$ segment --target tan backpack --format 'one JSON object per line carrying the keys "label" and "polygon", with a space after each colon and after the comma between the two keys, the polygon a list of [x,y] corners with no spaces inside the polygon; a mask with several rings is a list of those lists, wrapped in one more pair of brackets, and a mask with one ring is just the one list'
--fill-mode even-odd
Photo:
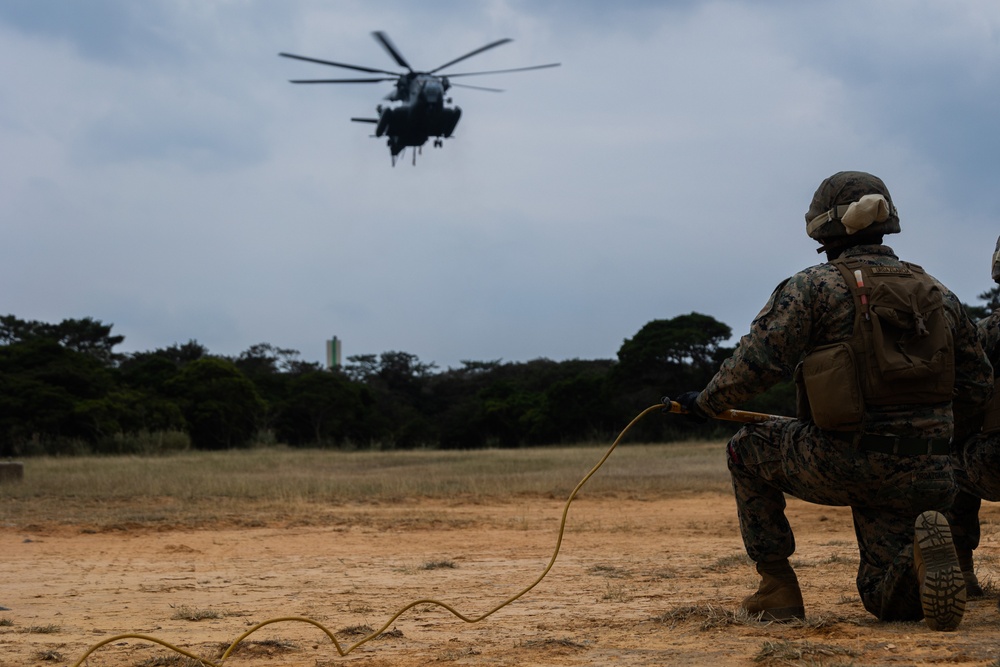
{"label": "tan backpack", "polygon": [[844,431],[863,431],[865,410],[869,406],[924,405],[951,402],[955,380],[954,347],[952,330],[945,311],[944,294],[939,284],[917,265],[903,262],[900,266],[867,265],[855,259],[841,258],[832,262],[842,274],[854,297],[856,314],[852,336],[849,340],[813,349],[796,369],[796,381],[800,389],[799,417],[812,419],[820,428]]}

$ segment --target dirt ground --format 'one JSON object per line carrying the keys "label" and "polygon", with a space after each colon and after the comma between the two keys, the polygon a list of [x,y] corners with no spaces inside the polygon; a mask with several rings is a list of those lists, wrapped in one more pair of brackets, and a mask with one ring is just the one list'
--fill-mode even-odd
{"label": "dirt ground", "polygon": [[[100,531],[52,525],[0,529],[0,666],[57,665],[120,666],[199,665],[154,639],[205,659],[205,664],[237,666],[321,666],[514,665],[520,666],[613,665],[632,667],[663,665],[1000,665],[1000,616],[995,599],[971,600],[961,627],[954,633],[933,633],[922,623],[879,624],[861,607],[854,584],[857,556],[849,510],[790,501],[789,514],[799,545],[793,560],[803,587],[808,620],[794,625],[760,624],[735,615],[739,600],[756,587],[757,577],[743,554],[731,496],[711,494],[642,501],[581,497],[571,505],[561,550],[550,572],[528,593],[479,622],[466,623],[439,606],[422,603],[402,613],[382,635],[341,656],[324,627],[346,648],[382,627],[401,608],[419,599],[437,599],[469,617],[480,616],[533,583],[542,574],[556,546],[564,500],[528,498],[495,505],[434,501],[316,508],[308,521],[289,520],[281,525],[223,526],[197,530],[133,528]],[[984,506],[984,540],[978,554],[980,577],[991,585],[1000,568],[996,505]],[[308,618],[273,622],[245,637],[223,662],[222,653],[259,622],[290,617]]]}

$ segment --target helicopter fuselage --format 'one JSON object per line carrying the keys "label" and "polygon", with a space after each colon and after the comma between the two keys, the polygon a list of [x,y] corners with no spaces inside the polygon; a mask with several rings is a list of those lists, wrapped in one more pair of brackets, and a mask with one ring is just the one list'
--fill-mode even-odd
{"label": "helicopter fuselage", "polygon": [[395,106],[377,107],[379,117],[376,129],[376,137],[388,136],[388,144],[393,155],[397,155],[406,147],[420,147],[431,137],[447,138],[451,137],[461,116],[461,108],[449,105],[444,95],[449,86],[447,78],[423,73],[413,73],[400,78],[394,91],[387,96],[386,100],[400,102]]}

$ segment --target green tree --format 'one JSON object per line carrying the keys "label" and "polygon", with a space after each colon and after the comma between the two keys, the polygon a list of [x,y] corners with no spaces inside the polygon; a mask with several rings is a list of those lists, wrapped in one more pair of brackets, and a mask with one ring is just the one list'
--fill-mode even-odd
{"label": "green tree", "polygon": [[978,299],[986,304],[973,306],[963,304],[970,317],[974,322],[986,318],[1000,307],[1000,285],[995,285],[993,288],[978,295]]}
{"label": "green tree", "polygon": [[180,372],[180,367],[177,362],[166,356],[155,353],[140,353],[131,356],[120,365],[119,373],[122,383],[126,386],[161,394],[166,384]]}
{"label": "green tree", "polygon": [[488,438],[488,443],[506,447],[515,447],[529,444],[529,435],[547,409],[544,394],[507,380],[495,383],[483,394],[484,408],[483,426]]}
{"label": "green tree", "polygon": [[82,408],[86,402],[103,398],[114,386],[112,372],[93,356],[69,349],[49,338],[30,338],[26,341],[0,346],[0,439],[3,450],[7,455],[22,453],[30,440],[50,450],[44,453],[59,453],[51,450],[73,439],[92,441],[102,433],[114,427],[114,417],[96,423]]}
{"label": "green tree", "polygon": [[178,376],[185,365],[206,357],[208,352],[205,347],[192,340],[185,344],[127,355],[119,365],[120,390],[118,394],[118,402],[123,405],[128,416],[122,425],[125,432],[141,431],[154,432],[185,430],[187,426],[179,404],[179,398],[171,388],[170,382]]}
{"label": "green tree", "polygon": [[282,410],[287,409],[289,405],[288,400],[289,386],[297,377],[322,370],[319,364],[304,361],[300,359],[300,354],[297,350],[277,347],[268,343],[259,343],[252,346],[231,361],[254,385],[267,407],[265,414],[261,416],[260,427],[262,431],[275,431],[277,422],[282,419]]}
{"label": "green tree", "polygon": [[245,377],[231,361],[218,358],[206,357],[191,362],[184,366],[176,376],[167,382],[166,389],[176,400],[186,421],[192,445],[196,449],[225,449],[246,446],[257,430],[258,420],[264,411],[265,406],[252,382]]}
{"label": "green tree", "polygon": [[731,328],[709,316],[693,312],[670,319],[652,320],[641,328],[632,338],[624,341],[618,352],[619,363],[615,375],[616,385],[624,391],[648,394],[647,388],[654,392],[643,399],[650,400],[666,394],[675,394],[688,389],[698,389],[707,382],[717,369],[720,357],[726,350],[719,345],[732,336]]}
{"label": "green tree", "polygon": [[314,445],[341,444],[363,436],[362,427],[367,406],[371,403],[370,392],[362,385],[351,381],[341,373],[315,370],[311,372],[299,374],[290,380],[287,395],[281,408],[276,428],[279,439],[293,445]]}
{"label": "green tree", "polygon": [[262,342],[251,346],[234,360],[235,365],[249,378],[281,374],[298,374],[323,370],[318,363],[305,361],[300,358],[300,351],[288,348],[280,348],[266,342]]}
{"label": "green tree", "polygon": [[433,421],[432,412],[433,401],[430,392],[430,384],[436,364],[421,362],[416,355],[398,351],[389,351],[378,355],[361,355],[349,357],[344,369],[347,377],[368,387],[374,400],[365,431],[387,448],[405,448],[438,444],[441,434]]}
{"label": "green tree", "polygon": [[433,377],[429,384],[431,412],[439,431],[439,446],[448,449],[470,449],[484,446],[489,437],[484,425],[485,412],[483,405],[482,394],[502,365],[500,360],[484,362],[463,360],[460,367],[445,371]]}
{"label": "green tree", "polygon": [[123,382],[128,386],[161,393],[168,381],[177,375],[183,366],[208,356],[208,350],[196,341],[192,340],[183,345],[174,345],[167,348],[160,348],[153,351],[137,352],[126,356],[119,365],[119,372]]}
{"label": "green tree", "polygon": [[609,362],[594,362],[590,368],[583,368],[565,378],[555,382],[545,390],[545,429],[540,431],[536,427],[535,435],[544,437],[546,441],[568,443],[606,439],[620,430],[628,422],[620,418],[612,394],[609,380],[611,372]]}
{"label": "green tree", "polygon": [[[620,411],[624,414],[635,414],[649,406],[657,403],[665,396],[676,396],[685,391],[702,389],[715,373],[722,359],[731,352],[720,345],[732,335],[731,328],[707,315],[692,313],[668,319],[652,320],[641,328],[632,338],[624,341],[618,352],[619,363],[613,374],[612,384],[615,389]],[[667,440],[679,437],[688,437],[695,432],[705,432],[715,424],[697,429],[690,421],[673,417],[661,420],[646,419],[631,431],[636,439]]]}
{"label": "green tree", "polygon": [[39,339],[44,339],[56,342],[66,348],[95,358],[105,366],[113,366],[121,357],[113,352],[113,348],[124,341],[124,336],[110,334],[113,325],[106,325],[99,321],[89,317],[81,319],[65,319],[58,324],[21,320],[12,315],[0,316],[0,343],[8,344]]}
{"label": "green tree", "polygon": [[572,360],[557,362],[547,359],[537,359],[528,362],[501,364],[491,369],[480,378],[476,396],[481,406],[472,423],[475,427],[469,432],[479,434],[481,443],[506,447],[592,440],[613,430],[618,419],[607,381],[614,364],[611,360]]}
{"label": "green tree", "polygon": [[979,299],[986,302],[986,306],[991,312],[1000,309],[1000,285],[994,285],[991,289],[978,295]]}

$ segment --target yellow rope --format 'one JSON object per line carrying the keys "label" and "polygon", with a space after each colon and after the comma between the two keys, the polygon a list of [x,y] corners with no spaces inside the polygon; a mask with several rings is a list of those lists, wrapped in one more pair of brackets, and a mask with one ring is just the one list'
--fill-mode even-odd
{"label": "yellow rope", "polygon": [[404,613],[417,605],[426,604],[442,607],[458,618],[467,623],[478,623],[524,595],[540,583],[554,565],[562,544],[569,508],[579,491],[586,483],[603,465],[632,426],[652,411],[664,411],[664,404],[656,404],[645,409],[624,428],[604,455],[580,481],[570,494],[564,505],[555,548],[548,563],[541,573],[531,584],[479,616],[466,616],[447,603],[432,599],[423,599],[412,602],[398,610],[378,629],[346,648],[342,647],[332,632],[317,621],[303,617],[284,617],[267,620],[257,624],[235,639],[218,661],[214,662],[186,651],[171,644],[150,636],[138,634],[124,634],[105,639],[91,647],[72,667],[79,667],[95,651],[104,645],[125,639],[139,639],[156,643],[178,653],[201,662],[207,667],[220,667],[241,641],[265,626],[281,622],[298,622],[311,624],[318,628],[330,638],[340,656],[346,656],[360,646],[379,636],[397,619]]}

